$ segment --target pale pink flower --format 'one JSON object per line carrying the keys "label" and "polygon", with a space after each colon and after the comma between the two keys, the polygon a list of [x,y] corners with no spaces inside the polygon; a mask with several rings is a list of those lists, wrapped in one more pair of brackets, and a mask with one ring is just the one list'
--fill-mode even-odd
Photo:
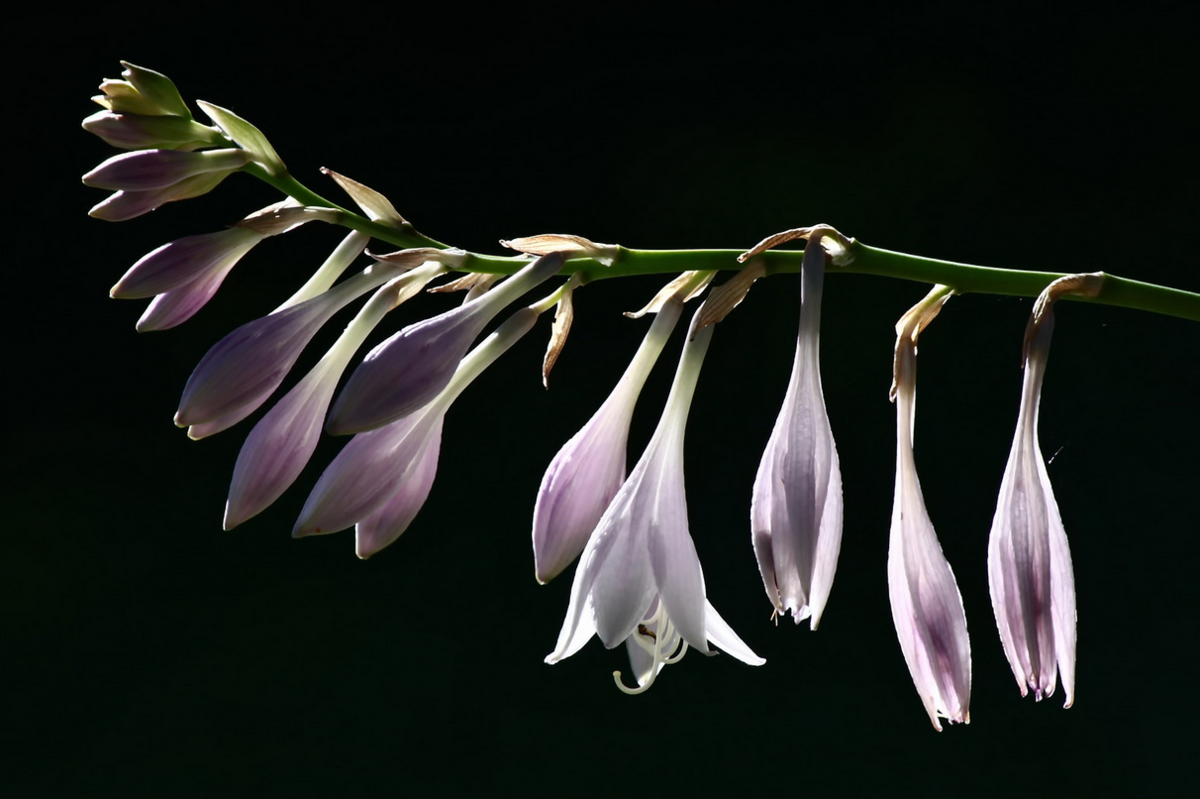
{"label": "pale pink flower", "polygon": [[916,346],[910,330],[905,329],[897,340],[896,359],[897,457],[894,503],[889,541],[888,576],[892,615],[901,647],[916,688],[935,729],[941,731],[940,717],[953,722],[969,723],[969,699],[971,679],[970,649],[964,607],[954,574],[943,553],[925,505],[916,470],[913,448],[913,425],[915,408]]}
{"label": "pale pink flower", "polygon": [[1040,397],[1053,328],[1053,310],[1048,303],[1033,327],[1026,349],[1020,410],[1010,454],[1003,478],[988,545],[988,568],[991,599],[1002,643],[1023,697],[1030,688],[1038,701],[1054,693],[1057,673],[1065,693],[1064,707],[1071,707],[1074,697],[1076,634],[1076,612],[1074,579],[1070,550],[1038,440],[1037,428]]}

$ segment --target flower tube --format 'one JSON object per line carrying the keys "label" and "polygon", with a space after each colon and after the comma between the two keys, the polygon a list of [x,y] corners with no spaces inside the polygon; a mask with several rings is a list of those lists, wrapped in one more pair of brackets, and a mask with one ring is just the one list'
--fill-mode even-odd
{"label": "flower tube", "polygon": [[970,648],[964,608],[954,574],[945,557],[925,506],[913,455],[913,427],[915,408],[916,340],[921,328],[935,315],[950,294],[940,285],[897,325],[895,376],[895,399],[897,411],[897,458],[895,492],[889,540],[888,569],[889,593],[894,623],[908,669],[935,730],[941,731],[940,717],[953,722],[969,723],[969,699],[971,676]]}
{"label": "flower tube", "polygon": [[1102,275],[1071,275],[1053,282],[1039,297],[1027,328],[1020,410],[1008,461],[1003,477],[989,539],[988,554],[989,589],[1002,645],[1023,697],[1031,690],[1038,701],[1053,694],[1058,676],[1065,695],[1064,707],[1070,707],[1074,700],[1076,637],[1076,606],[1073,569],[1069,545],[1040,448],[1037,431],[1041,390],[1054,326],[1053,304],[1062,293],[1070,292],[1095,296],[1103,281]]}
{"label": "flower tube", "polygon": [[354,372],[333,405],[327,424],[327,431],[334,435],[368,431],[397,420],[428,403],[448,385],[467,350],[483,329],[500,311],[526,292],[558,272],[563,264],[562,254],[552,253],[538,259],[484,295],[447,312],[406,327],[372,350]]}
{"label": "flower tube", "polygon": [[[396,269],[385,264],[377,264],[317,297],[242,325],[211,348],[194,370],[185,387],[174,422],[179,426],[198,425],[220,419],[222,430],[250,414],[266,400],[280,384],[308,342],[333,315],[364,293],[375,288],[395,275]],[[205,429],[204,434],[209,435],[219,430]]]}
{"label": "flower tube", "polygon": [[809,617],[812,630],[817,628],[834,579],[841,542],[843,510],[839,461],[823,397],[819,366],[820,307],[823,284],[825,251],[821,244],[823,230],[812,233],[803,256],[800,322],[794,362],[785,400],[758,468],[751,507],[752,541],[767,595],[779,613],[791,613],[796,624]]}
{"label": "flower tube", "polygon": [[[385,426],[354,436],[324,472],[311,493],[293,530],[294,537],[336,532],[354,525],[374,514],[402,490],[406,475],[412,477],[414,467],[440,432],[442,418],[452,403],[470,383],[532,327],[539,313],[533,309],[523,308],[503,323],[462,361],[444,390],[419,410]],[[392,514],[403,515],[393,507]]]}
{"label": "flower tube", "polygon": [[582,551],[590,534],[626,478],[626,446],[632,413],[643,385],[682,312],[682,301],[674,300],[663,305],[631,362],[610,395],[587,423],[557,453],[543,476],[534,509],[533,542],[536,579],[545,584],[565,569]]}
{"label": "flower tube", "polygon": [[688,528],[683,472],[683,440],[688,411],[704,356],[712,336],[712,326],[696,331],[692,325],[663,414],[649,445],[603,515],[587,543],[574,578],[569,608],[554,651],[545,660],[553,664],[576,653],[595,633],[608,649],[626,642],[638,687],[630,690],[620,682],[620,672],[614,674],[618,686],[628,694],[647,690],[664,665],[678,661],[688,645],[710,655],[709,640],[746,664],[759,665],[765,662],[750,650],[715,611],[707,599],[701,567]]}
{"label": "flower tube", "polygon": [[261,512],[286,491],[307,464],[318,442],[326,410],[339,379],[354,354],[385,314],[416,294],[443,269],[439,264],[430,264],[397,277],[381,288],[363,307],[331,348],[304,378],[257,423],[243,445],[235,467],[225,512],[224,527],[229,530]]}

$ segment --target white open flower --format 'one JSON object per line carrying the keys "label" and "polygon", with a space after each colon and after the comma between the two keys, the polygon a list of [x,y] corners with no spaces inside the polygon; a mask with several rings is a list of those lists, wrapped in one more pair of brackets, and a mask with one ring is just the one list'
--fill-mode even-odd
{"label": "white open flower", "polygon": [[713,328],[699,330],[685,346],[666,407],[649,445],[604,514],[587,543],[575,575],[569,608],[555,650],[545,660],[553,664],[577,652],[595,633],[608,649],[626,642],[639,688],[627,689],[614,674],[622,690],[633,693],[647,689],[663,666],[678,659],[687,645],[710,655],[709,641],[751,666],[763,663],[726,624],[707,601],[702,570],[688,528],[683,469],[683,442],[688,410]]}

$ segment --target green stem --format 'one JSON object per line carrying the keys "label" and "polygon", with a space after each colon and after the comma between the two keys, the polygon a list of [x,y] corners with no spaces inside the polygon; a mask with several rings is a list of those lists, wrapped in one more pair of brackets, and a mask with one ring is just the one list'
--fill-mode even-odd
{"label": "green stem", "polygon": [[[948,286],[960,294],[980,293],[1036,297],[1051,282],[1067,273],[1005,269],[957,263],[874,248],[856,241],[849,249],[849,264],[828,271],[867,274]],[[737,257],[743,250],[637,250],[621,247],[612,266],[607,267],[589,258],[572,259],[565,264],[563,274],[582,273],[583,282],[638,275],[674,274],[691,270],[741,270]],[[1200,294],[1107,274],[1101,292],[1094,298],[1065,295],[1063,299],[1112,305],[1200,321]],[[244,170],[305,205],[333,208],[342,212],[341,224],[401,248],[424,247],[447,248],[444,244],[418,233],[408,222],[398,228],[377,223],[321,197],[288,174],[273,176],[255,164]],[[505,257],[471,253],[460,270],[499,274],[513,274],[528,262],[520,255]],[[759,257],[766,261],[767,274],[800,271],[802,251],[771,251]]]}

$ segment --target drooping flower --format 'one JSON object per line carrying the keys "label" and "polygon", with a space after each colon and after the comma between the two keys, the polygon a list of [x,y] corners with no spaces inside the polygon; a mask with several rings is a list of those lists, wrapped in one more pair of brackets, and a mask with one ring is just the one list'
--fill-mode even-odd
{"label": "drooping flower", "polygon": [[682,301],[674,300],[663,305],[635,355],[613,391],[592,417],[557,453],[543,476],[535,505],[533,524],[533,545],[536,579],[545,584],[561,572],[579,555],[607,507],[625,480],[627,439],[633,411],[643,385],[682,312]]}
{"label": "drooping flower", "polygon": [[796,623],[811,616],[811,630],[817,628],[833,582],[841,543],[843,510],[839,461],[823,397],[819,365],[819,331],[825,252],[821,244],[822,232],[812,233],[803,258],[800,320],[796,352],[786,397],[756,474],[751,511],[752,541],[767,595],[779,613],[791,613]]}
{"label": "drooping flower", "polygon": [[235,467],[225,512],[224,527],[229,530],[262,511],[276,500],[295,480],[309,460],[318,442],[327,408],[338,381],[351,358],[385,314],[416,294],[443,269],[440,264],[429,264],[395,278],[380,288],[363,307],[331,348],[312,370],[257,423],[243,445]]}
{"label": "drooping flower", "polygon": [[1057,673],[1065,694],[1064,708],[1073,705],[1074,696],[1076,637],[1076,609],[1074,579],[1070,549],[1039,444],[1037,428],[1041,392],[1054,324],[1053,304],[1059,295],[1068,291],[1095,295],[1103,278],[1093,275],[1072,275],[1054,282],[1044,291],[1035,306],[1026,335],[1023,384],[1018,420],[999,494],[989,540],[988,555],[989,588],[1003,648],[1023,696],[1031,689],[1037,701],[1054,693]]}
{"label": "drooping flower", "polygon": [[113,156],[83,176],[83,182],[91,187],[125,191],[147,191],[167,188],[184,180],[202,174],[216,172],[228,173],[241,168],[250,162],[250,155],[239,147],[195,152],[161,149],[132,151]]}
{"label": "drooping flower", "polygon": [[608,649],[626,642],[638,685],[636,689],[625,688],[616,672],[617,685],[630,694],[648,689],[663,666],[677,661],[688,645],[710,655],[709,641],[746,663],[757,666],[765,662],[750,650],[715,611],[707,599],[702,571],[689,531],[683,473],[683,441],[689,407],[713,327],[690,331],[662,418],[646,450],[606,510],[586,546],[575,574],[569,608],[555,649],[545,660],[553,664],[576,653],[595,633]]}
{"label": "drooping flower", "polygon": [[327,422],[327,431],[335,435],[368,431],[397,420],[427,404],[448,385],[466,351],[486,325],[502,310],[523,294],[559,271],[563,263],[562,255],[553,253],[541,257],[487,293],[450,311],[406,327],[370,351],[354,372],[334,403]]}
{"label": "drooping flower", "polygon": [[939,286],[897,325],[895,376],[895,398],[897,413],[897,458],[895,492],[889,540],[888,570],[889,592],[894,623],[909,671],[934,728],[941,731],[940,717],[953,722],[969,723],[969,700],[971,676],[970,647],[963,604],[954,574],[944,555],[926,508],[916,470],[913,449],[913,427],[915,404],[916,336],[950,295]]}
{"label": "drooping flower", "polygon": [[[432,484],[432,476],[424,472],[428,450],[439,442],[442,419],[452,403],[470,383],[532,327],[539,314],[535,309],[523,308],[512,315],[462,361],[444,390],[417,411],[385,426],[354,436],[324,472],[311,493],[293,530],[294,537],[337,532],[362,522],[402,495],[417,506],[408,510],[393,503],[386,512],[390,520],[412,520],[429,491],[405,490],[406,481],[414,479]],[[393,527],[381,528],[382,518],[368,520],[370,541],[393,540],[403,531]],[[360,545],[360,554],[373,552],[369,545]]]}

